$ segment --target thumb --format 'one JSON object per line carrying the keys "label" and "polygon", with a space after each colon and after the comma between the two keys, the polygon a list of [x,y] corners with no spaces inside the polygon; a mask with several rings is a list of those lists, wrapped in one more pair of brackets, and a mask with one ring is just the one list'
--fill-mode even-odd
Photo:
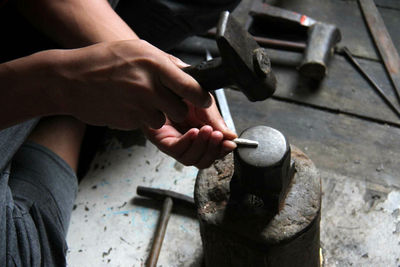
{"label": "thumb", "polygon": [[190,65],[184,62],[180,59],[170,54],[167,54],[167,55],[172,62],[180,68],[182,68],[189,67]]}

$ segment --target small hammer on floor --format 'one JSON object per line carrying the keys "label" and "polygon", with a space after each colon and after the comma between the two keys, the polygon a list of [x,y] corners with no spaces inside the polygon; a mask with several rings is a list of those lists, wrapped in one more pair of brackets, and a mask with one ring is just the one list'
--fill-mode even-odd
{"label": "small hammer on floor", "polygon": [[163,205],[161,213],[158,222],[152,246],[150,251],[149,256],[146,262],[146,267],[154,267],[156,266],[163,241],[168,223],[171,213],[174,204],[184,206],[189,208],[193,211],[195,209],[194,200],[193,198],[173,191],[154,188],[139,186],[137,188],[137,195],[163,201]]}

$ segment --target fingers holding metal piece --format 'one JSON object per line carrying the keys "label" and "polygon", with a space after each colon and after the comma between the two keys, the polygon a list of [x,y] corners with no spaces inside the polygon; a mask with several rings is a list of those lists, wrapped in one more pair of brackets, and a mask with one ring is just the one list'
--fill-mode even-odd
{"label": "fingers holding metal piece", "polygon": [[237,138],[232,141],[234,142],[239,146],[254,147],[254,148],[258,146],[258,141],[252,140],[241,138]]}

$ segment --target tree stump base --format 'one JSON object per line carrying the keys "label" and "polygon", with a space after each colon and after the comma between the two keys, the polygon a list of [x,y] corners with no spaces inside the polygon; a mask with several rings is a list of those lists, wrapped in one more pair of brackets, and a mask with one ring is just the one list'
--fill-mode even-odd
{"label": "tree stump base", "polygon": [[259,267],[267,266],[272,267],[303,267],[307,266],[314,267],[320,266],[320,242],[319,233],[321,202],[321,180],[313,163],[301,150],[291,146],[291,156],[295,163],[295,173],[286,197],[278,214],[273,214],[264,208],[262,203],[251,196],[244,198],[235,198],[236,192],[241,190],[237,185],[234,172],[233,157],[232,153],[217,162],[209,168],[200,171],[197,177],[194,196],[198,212],[206,266],[230,267],[234,266]]}

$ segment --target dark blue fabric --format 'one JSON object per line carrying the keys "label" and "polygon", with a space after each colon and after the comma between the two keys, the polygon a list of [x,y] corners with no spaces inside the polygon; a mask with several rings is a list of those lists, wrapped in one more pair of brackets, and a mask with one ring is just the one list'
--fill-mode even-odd
{"label": "dark blue fabric", "polygon": [[0,131],[0,172],[6,168],[12,157],[23,143],[29,134],[33,129],[36,125],[39,119],[33,119],[31,120]]}
{"label": "dark blue fabric", "polygon": [[67,246],[65,241],[71,213],[78,186],[76,175],[70,167],[59,157],[45,147],[32,143],[25,143],[12,158],[11,167],[1,173],[0,184],[0,237],[0,266],[66,266],[66,258]]}

